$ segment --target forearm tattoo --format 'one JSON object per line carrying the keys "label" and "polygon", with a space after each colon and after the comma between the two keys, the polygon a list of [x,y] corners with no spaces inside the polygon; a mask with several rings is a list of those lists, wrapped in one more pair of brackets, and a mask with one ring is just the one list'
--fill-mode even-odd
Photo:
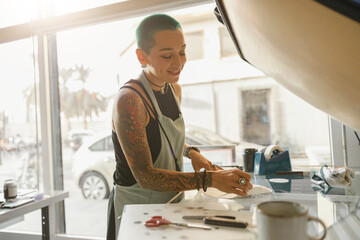
{"label": "forearm tattoo", "polygon": [[[149,116],[140,98],[135,94],[126,94],[122,95],[120,100],[117,105],[117,121],[115,121],[116,131],[120,139],[120,143],[132,172],[135,178],[142,188],[160,191],[181,191],[196,189],[196,181],[194,173],[185,173],[161,169],[155,168],[153,166],[151,154],[147,140],[146,131],[146,125],[148,124]],[[205,181],[206,186],[211,187],[212,185],[212,172],[207,172]],[[198,175],[202,180],[203,173],[199,171]]]}
{"label": "forearm tattoo", "polygon": [[[194,173],[186,173],[171,171],[160,169],[154,169],[147,177],[145,182],[142,186],[143,188],[150,189],[158,191],[184,191],[189,190],[196,189],[196,181]],[[207,172],[205,180],[205,184],[208,188],[212,186],[212,172]],[[203,176],[203,172],[199,172],[197,176],[201,186],[202,187],[204,183],[202,182]]]}

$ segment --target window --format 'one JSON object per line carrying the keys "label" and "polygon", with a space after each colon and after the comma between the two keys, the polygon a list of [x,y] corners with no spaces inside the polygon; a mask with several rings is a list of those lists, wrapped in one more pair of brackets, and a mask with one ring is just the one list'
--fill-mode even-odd
{"label": "window", "polygon": [[9,1],[0,1],[0,28],[28,22],[40,18],[38,13],[48,11],[50,8],[55,15],[60,15],[74,12],[92,8],[99,7],[110,4],[123,1],[125,0],[110,0],[94,1],[90,1],[78,0],[80,1],[62,0],[42,1],[34,0],[13,0]]}
{"label": "window", "polygon": [[242,91],[242,105],[243,113],[242,111],[243,127],[243,137],[245,141],[251,142],[255,142],[264,145],[271,145],[270,137],[269,106],[269,90],[250,90],[248,91]]}
{"label": "window", "polygon": [[186,52],[187,60],[189,61],[201,59],[204,57],[203,48],[204,44],[203,43],[203,33],[201,31],[197,32],[185,33],[186,48]]}
{"label": "window", "polygon": [[[245,71],[247,65],[239,58],[229,58],[224,61],[218,60],[218,51],[208,59],[207,53],[219,48],[217,39],[220,35],[221,57],[238,55],[226,28],[220,28],[217,19],[199,17],[198,13],[206,12],[205,16],[212,16],[215,3],[168,13],[176,18],[186,15],[187,28],[195,31],[184,33],[187,44],[187,57],[189,61],[201,59],[205,61],[193,61],[184,68],[179,82],[182,86],[183,101],[182,108],[186,126],[192,126],[196,129],[205,128],[212,136],[188,133],[188,140],[193,134],[193,143],[201,139],[203,144],[222,141],[224,137],[236,145],[236,162],[242,164],[242,148],[250,146],[260,149],[267,144],[278,144],[284,147],[290,147],[291,159],[302,165],[318,165],[329,162],[329,152],[327,115],[314,108],[282,87],[273,80],[253,71]],[[137,76],[141,68],[135,56],[135,29],[141,18],[133,18],[57,32],[57,49],[59,72],[59,82],[61,113],[61,127],[63,140],[66,144],[71,131],[92,131],[94,135],[104,131],[108,133],[96,140],[90,149],[79,147],[89,140],[81,136],[81,142],[76,145],[62,144],[62,154],[64,165],[64,189],[70,192],[70,198],[66,200],[66,230],[67,234],[94,237],[104,237],[106,230],[107,199],[112,183],[112,177],[115,166],[111,132],[112,97],[125,82]],[[38,145],[41,141],[37,132],[39,111],[35,96],[37,85],[34,68],[33,42],[29,39],[0,45],[0,82],[3,87],[0,88],[0,136],[1,140],[0,165],[0,181],[10,178],[20,179],[19,183],[26,188],[37,185],[42,181],[39,164],[41,160]],[[96,200],[84,197],[84,191],[80,183],[87,182],[87,189],[91,189],[91,179],[96,179],[103,194]],[[32,220],[14,225],[8,229],[42,231],[37,217]],[[314,158],[306,149],[323,153]],[[84,169],[86,163],[97,168]],[[76,157],[82,164],[73,164]],[[86,171],[78,175],[73,172],[79,171]]]}
{"label": "window", "polygon": [[[37,114],[39,112],[38,95],[38,82],[35,75],[34,62],[33,46],[37,44],[35,39],[25,39],[0,45],[0,141],[0,185],[3,186],[5,179],[15,179],[17,182],[19,193],[24,189],[33,189],[42,188],[42,163],[40,147],[41,141],[38,133],[40,126]],[[8,229],[13,230],[13,229],[25,231],[37,232],[41,232],[40,215],[40,211],[26,215],[25,221],[12,225]],[[0,198],[4,198],[2,191]]]}
{"label": "window", "polygon": [[[57,34],[58,43],[59,81],[61,108],[61,124],[64,140],[70,132],[87,132],[91,130],[94,134],[82,142],[89,148],[76,150],[70,149],[68,145],[63,145],[63,157],[64,165],[69,167],[64,169],[64,174],[68,177],[64,179],[65,190],[69,191],[70,197],[67,201],[66,212],[67,234],[97,237],[103,237],[106,232],[106,217],[108,196],[113,184],[112,176],[115,169],[115,163],[111,135],[112,97],[125,82],[136,76],[140,69],[135,53],[136,47],[133,43],[138,19],[130,19],[66,31]],[[81,228],[77,223],[82,221]],[[80,205],[87,207],[78,209]],[[93,218],[95,213],[98,218]],[[93,228],[84,227],[89,225]],[[125,38],[123,32],[127,33]],[[92,201],[97,201],[96,205]]]}
{"label": "window", "polygon": [[234,45],[234,43],[229,33],[225,27],[221,27],[220,29],[219,27],[220,48],[220,53],[221,57],[224,57],[237,55],[237,51]]}

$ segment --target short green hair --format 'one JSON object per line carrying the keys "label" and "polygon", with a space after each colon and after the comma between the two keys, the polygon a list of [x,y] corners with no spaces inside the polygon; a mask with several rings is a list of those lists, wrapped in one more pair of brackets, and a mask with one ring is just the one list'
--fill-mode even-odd
{"label": "short green hair", "polygon": [[157,32],[165,30],[177,30],[179,27],[181,30],[181,26],[179,22],[173,18],[165,14],[155,14],[147,17],[141,21],[136,30],[136,39],[138,48],[144,50],[146,54],[149,54],[151,48],[155,46],[155,41],[154,36]]}

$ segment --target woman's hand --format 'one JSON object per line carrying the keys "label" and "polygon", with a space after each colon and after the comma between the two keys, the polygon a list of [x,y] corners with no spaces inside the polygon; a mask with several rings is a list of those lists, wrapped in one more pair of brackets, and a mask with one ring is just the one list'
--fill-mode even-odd
{"label": "woman's hand", "polygon": [[[250,184],[251,177],[249,174],[242,171],[238,169],[228,169],[230,170],[225,170],[212,172],[212,187],[214,187],[220,190],[221,191],[228,193],[234,193],[242,196],[246,196],[248,191],[253,187],[251,183]],[[244,185],[240,184],[239,181],[242,177],[243,178],[247,181]]]}
{"label": "woman's hand", "polygon": [[198,152],[193,150],[189,152],[189,155],[191,159],[193,168],[194,170],[198,171],[203,168],[207,170],[218,171],[216,170],[221,170],[223,169],[219,166],[212,164],[212,162],[207,159]]}

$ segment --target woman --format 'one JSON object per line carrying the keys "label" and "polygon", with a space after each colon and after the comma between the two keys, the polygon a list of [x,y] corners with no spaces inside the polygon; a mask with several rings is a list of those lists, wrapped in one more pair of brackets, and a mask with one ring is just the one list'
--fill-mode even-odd
{"label": "woman", "polygon": [[[124,85],[117,94],[113,110],[112,126],[113,130],[112,134],[114,145],[117,165],[114,175],[114,200],[116,224],[118,233],[119,221],[117,216],[121,216],[124,204],[166,203],[174,197],[178,192],[202,188],[213,187],[225,192],[234,193],[245,196],[247,191],[252,188],[250,181],[250,175],[237,169],[226,170],[214,165],[200,154],[198,148],[185,144],[185,128],[182,114],[180,110],[181,88],[177,81],[186,61],[184,36],[180,25],[176,20],[169,16],[157,13],[146,18],[139,24],[136,33],[138,48],[135,52],[143,70],[138,79],[131,80]],[[182,173],[182,159],[183,155],[190,158],[195,172],[187,173]],[[238,181],[242,178],[246,178],[246,183],[242,185]],[[196,172],[203,168],[205,172]]]}

